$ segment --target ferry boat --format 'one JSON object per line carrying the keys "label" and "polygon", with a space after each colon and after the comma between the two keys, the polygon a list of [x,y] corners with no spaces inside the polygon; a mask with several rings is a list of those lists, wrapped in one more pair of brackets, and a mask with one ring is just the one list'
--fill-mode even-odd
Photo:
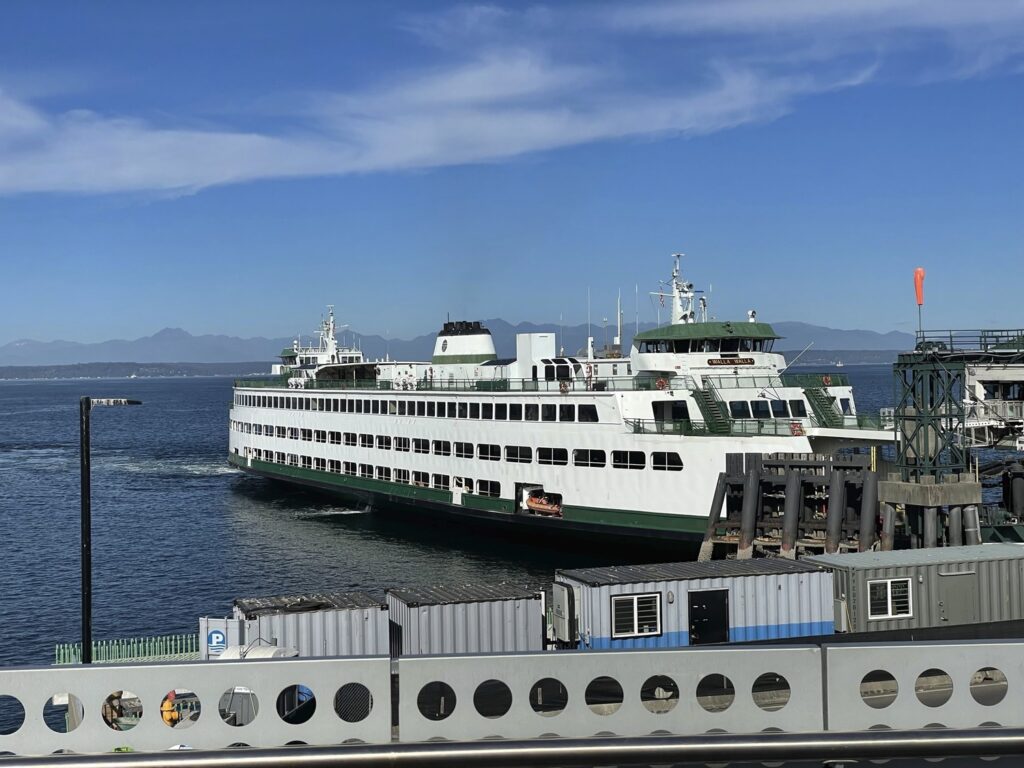
{"label": "ferry boat", "polygon": [[829,453],[841,448],[890,444],[893,434],[874,419],[859,415],[848,379],[842,373],[791,374],[773,345],[780,337],[751,310],[746,320],[731,322],[709,319],[706,297],[683,279],[677,254],[666,298],[672,300],[669,324],[637,334],[628,356],[598,356],[590,338],[583,355],[560,354],[554,333],[517,334],[515,358],[498,359],[490,332],[479,321],[445,321],[430,361],[369,361],[357,348],[338,346],[333,308],[322,322],[317,344],[284,349],[271,378],[236,380],[230,418],[229,462],[252,474],[335,493],[376,509],[405,511],[428,519],[439,514],[581,536],[699,539],[704,529],[719,472],[725,471],[727,454]]}

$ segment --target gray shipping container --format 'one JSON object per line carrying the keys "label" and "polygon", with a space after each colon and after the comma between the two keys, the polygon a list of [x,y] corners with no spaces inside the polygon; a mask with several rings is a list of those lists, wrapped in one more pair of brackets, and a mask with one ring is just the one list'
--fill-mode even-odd
{"label": "gray shipping container", "polygon": [[834,626],[831,573],[817,565],[785,559],[750,559],[621,566],[556,571],[552,598],[553,620],[558,640],[586,649],[631,648],[669,648],[708,643],[735,642],[832,634]]}
{"label": "gray shipping container", "polygon": [[1024,546],[1013,544],[982,544],[984,545],[812,556],[804,559],[833,569],[837,629],[858,632],[922,628],[1018,620],[1024,618]]}
{"label": "gray shipping container", "polygon": [[[228,627],[241,626],[236,643],[244,646],[273,645],[297,649],[299,657],[364,656],[388,655],[388,620],[387,605],[364,593],[310,593],[301,595],[246,598],[236,599],[232,619],[222,620]],[[215,619],[203,619],[201,623],[201,639],[203,626],[212,627]],[[202,659],[213,654],[201,654]]]}
{"label": "gray shipping container", "polygon": [[390,589],[386,594],[391,623],[392,638],[391,651],[393,657],[438,654],[516,652],[544,650],[544,593],[520,587],[499,584]]}

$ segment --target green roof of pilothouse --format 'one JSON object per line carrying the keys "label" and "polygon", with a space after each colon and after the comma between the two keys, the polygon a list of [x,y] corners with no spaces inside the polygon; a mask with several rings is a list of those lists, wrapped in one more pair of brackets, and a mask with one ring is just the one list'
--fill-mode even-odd
{"label": "green roof of pilothouse", "polygon": [[713,322],[703,322],[667,325],[637,334],[634,340],[641,341],[651,341],[685,339],[718,339],[731,338],[754,339],[781,339],[768,323],[752,322],[711,321]]}

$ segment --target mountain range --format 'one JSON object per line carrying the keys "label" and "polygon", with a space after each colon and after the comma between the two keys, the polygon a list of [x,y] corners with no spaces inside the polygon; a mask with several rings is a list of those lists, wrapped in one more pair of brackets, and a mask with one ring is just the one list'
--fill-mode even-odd
{"label": "mountain range", "polygon": [[[292,338],[242,338],[224,335],[193,335],[181,328],[166,328],[152,335],[131,340],[112,340],[96,343],[20,340],[0,346],[0,366],[64,365],[101,362],[168,363],[229,363],[276,359],[282,349],[292,345]],[[772,325],[784,339],[775,346],[780,350],[801,350],[812,342],[814,350],[892,352],[913,348],[913,334],[892,331],[888,333],[860,330],[840,330],[798,322],[779,322]],[[483,322],[491,331],[499,358],[514,356],[515,334],[527,332],[556,332],[559,336],[559,344],[566,354],[574,354],[586,348],[587,325],[560,327],[556,324],[509,323],[499,318]],[[386,339],[378,335],[367,335],[346,331],[339,342],[357,345],[368,359],[422,360],[431,357],[436,333],[426,334],[408,340]],[[590,331],[597,349],[612,341],[614,329],[595,326]],[[632,326],[628,332],[624,329],[623,345],[628,347],[632,339]],[[640,324],[641,331],[652,328],[653,324]],[[310,337],[305,337],[302,343],[310,343]]]}

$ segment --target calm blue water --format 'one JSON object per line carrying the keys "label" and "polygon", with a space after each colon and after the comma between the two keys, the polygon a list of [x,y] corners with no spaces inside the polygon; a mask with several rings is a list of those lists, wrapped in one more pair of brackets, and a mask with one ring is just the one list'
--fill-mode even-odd
{"label": "calm blue water", "polygon": [[[131,397],[144,401],[143,407],[95,408],[92,420],[93,476],[94,637],[107,638],[196,631],[199,615],[228,615],[234,597],[316,590],[368,590],[379,594],[384,587],[447,582],[508,581],[539,584],[549,581],[554,568],[613,562],[607,553],[568,552],[494,540],[446,521],[423,527],[347,508],[330,500],[239,473],[226,465],[230,378],[187,379],[0,382],[0,664],[51,663],[54,643],[79,640],[79,543],[78,400],[81,395]],[[848,367],[862,413],[875,412],[891,400],[891,370],[888,366]]]}

